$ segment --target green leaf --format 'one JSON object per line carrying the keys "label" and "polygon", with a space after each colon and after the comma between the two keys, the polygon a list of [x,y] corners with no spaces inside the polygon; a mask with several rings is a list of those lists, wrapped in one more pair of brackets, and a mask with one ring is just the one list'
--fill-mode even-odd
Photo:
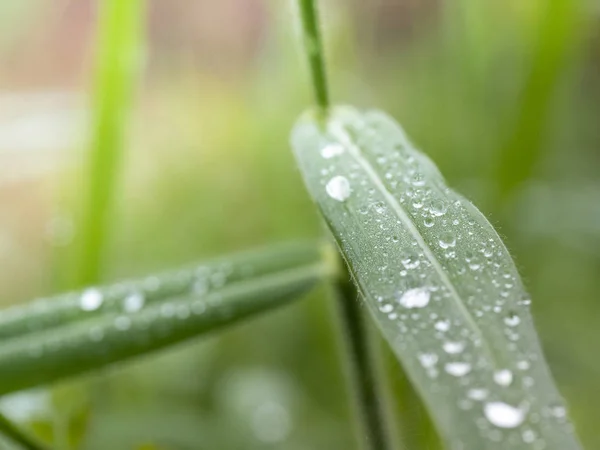
{"label": "green leaf", "polygon": [[565,415],[565,407],[551,377],[540,348],[529,311],[529,300],[511,257],[493,227],[472,204],[447,187],[436,166],[412,146],[397,123],[381,112],[362,112],[346,107],[332,109],[326,121],[320,120],[318,113],[309,112],[300,119],[292,134],[292,143],[309,191],[320,209],[338,244],[370,312],[425,402],[448,448],[488,450],[544,448],[548,450],[580,449]]}
{"label": "green leaf", "polygon": [[[6,320],[0,327],[3,344],[0,348],[0,394],[47,383],[101,367],[171,345],[240,320],[247,317],[285,304],[308,290],[320,279],[329,273],[316,245],[304,243],[244,254],[222,259],[211,263],[134,281],[43,300],[21,308],[15,308],[11,314],[12,320]],[[18,334],[19,326],[26,328]]]}

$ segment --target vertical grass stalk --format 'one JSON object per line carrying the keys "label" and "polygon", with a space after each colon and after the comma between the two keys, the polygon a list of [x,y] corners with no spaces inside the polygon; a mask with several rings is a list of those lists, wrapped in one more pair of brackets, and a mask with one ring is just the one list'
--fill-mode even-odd
{"label": "vertical grass stalk", "polygon": [[312,84],[316,103],[321,109],[325,110],[329,105],[329,97],[325,65],[324,62],[324,52],[319,25],[319,18],[315,0],[299,0],[299,5],[302,27],[304,46],[308,61]]}
{"label": "vertical grass stalk", "polygon": [[[350,384],[361,429],[361,435],[365,437],[365,448],[371,450],[390,450],[392,446],[385,429],[385,409],[378,393],[379,384],[377,369],[378,365],[374,356],[374,347],[369,335],[368,324],[360,307],[358,294],[347,271],[343,269],[341,278],[335,284],[336,294],[345,352],[350,375]],[[311,82],[316,104],[323,112],[329,107],[329,97],[326,73],[324,52],[319,25],[318,11],[315,0],[298,0],[302,27],[304,46],[310,70]],[[336,254],[338,266],[343,267],[342,259]]]}
{"label": "vertical grass stalk", "polygon": [[360,441],[365,450],[391,450],[393,446],[390,432],[387,428],[386,407],[379,392],[384,387],[380,377],[382,368],[377,358],[377,342],[370,332],[369,325],[367,318],[361,309],[359,295],[348,273],[344,271],[347,278],[336,283],[336,298],[342,330],[344,350],[347,355],[347,366],[349,370],[349,381],[353,396],[358,420]]}
{"label": "vertical grass stalk", "polygon": [[16,426],[7,419],[4,415],[0,414],[0,432],[14,442],[18,444],[23,448],[27,450],[48,450],[48,448],[43,445],[36,440],[26,434],[22,431]]}
{"label": "vertical grass stalk", "polygon": [[87,170],[81,223],[80,244],[81,254],[78,259],[77,272],[75,281],[77,285],[87,285],[97,282],[100,275],[102,259],[102,251],[105,245],[111,213],[111,209],[118,179],[119,167],[125,147],[125,132],[128,121],[132,95],[139,73],[142,51],[145,16],[145,0],[106,0],[99,3],[95,79],[93,98],[91,145]]}

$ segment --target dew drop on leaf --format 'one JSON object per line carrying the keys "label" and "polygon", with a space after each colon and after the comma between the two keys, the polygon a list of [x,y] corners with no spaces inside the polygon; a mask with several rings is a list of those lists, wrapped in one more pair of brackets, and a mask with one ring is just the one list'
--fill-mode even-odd
{"label": "dew drop on leaf", "polygon": [[504,370],[500,370],[494,373],[494,381],[498,384],[502,386],[508,386],[512,383],[513,379],[513,375],[511,371],[506,369]]}
{"label": "dew drop on leaf", "polygon": [[326,159],[329,159],[339,155],[343,154],[345,150],[344,147],[340,144],[334,143],[333,143],[326,145],[321,151],[321,156]]}
{"label": "dew drop on leaf", "polygon": [[444,342],[443,347],[444,351],[449,354],[457,354],[461,353],[464,349],[466,345],[462,342],[458,342],[446,341],[448,342]]}
{"label": "dew drop on leaf", "polygon": [[98,309],[102,305],[103,301],[103,296],[99,289],[91,288],[84,291],[81,296],[80,301],[80,306],[82,310],[87,311],[93,311]]}
{"label": "dew drop on leaf", "polygon": [[489,402],[484,407],[484,412],[485,416],[490,423],[501,428],[514,428],[522,424],[525,418],[525,411],[519,408],[507,404],[503,402]]}
{"label": "dew drop on leaf", "polygon": [[132,293],[125,298],[123,302],[123,308],[125,312],[132,313],[138,311],[143,307],[145,300],[143,294],[139,293]]}
{"label": "dew drop on leaf", "polygon": [[464,362],[450,362],[445,365],[444,370],[449,374],[457,377],[461,377],[467,374],[471,371],[471,364]]}
{"label": "dew drop on leaf", "polygon": [[342,176],[335,176],[327,183],[326,187],[326,191],[329,196],[334,199],[338,201],[342,202],[349,198],[351,192],[351,188],[348,179]]}
{"label": "dew drop on leaf", "polygon": [[481,401],[487,398],[489,392],[485,389],[472,388],[474,389],[470,389],[467,393],[467,396],[471,399],[477,401]]}
{"label": "dew drop on leaf", "polygon": [[407,291],[400,297],[398,301],[400,305],[408,309],[425,307],[429,303],[431,294],[428,288],[415,288]]}

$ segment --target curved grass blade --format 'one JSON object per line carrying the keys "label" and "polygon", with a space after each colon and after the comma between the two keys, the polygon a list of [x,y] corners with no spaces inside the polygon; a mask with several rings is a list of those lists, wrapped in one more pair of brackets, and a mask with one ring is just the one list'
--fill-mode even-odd
{"label": "curved grass blade", "polygon": [[237,282],[319,260],[319,246],[314,242],[307,241],[282,244],[263,249],[256,249],[181,268],[133,280],[125,281],[35,300],[29,304],[16,306],[3,310],[0,315],[0,340],[57,327],[64,327],[69,322],[74,322],[109,313],[133,313],[145,306],[173,297],[196,294],[201,295],[221,289]]}
{"label": "curved grass blade", "polygon": [[221,288],[201,293],[189,292],[146,305],[135,311],[107,312],[55,327],[14,337],[4,341],[0,349],[0,394],[6,393],[47,383],[99,368],[178,343],[254,315],[283,305],[309,290],[317,281],[329,275],[329,270],[325,262],[312,258],[278,269],[273,266],[279,261],[273,258],[270,262],[272,270],[228,284]]}
{"label": "curved grass blade", "polygon": [[18,443],[21,448],[28,450],[49,450],[46,446],[26,434],[5,417],[4,415],[0,414],[0,433],[9,438],[14,442]]}
{"label": "curved grass blade", "polygon": [[410,144],[399,125],[381,112],[359,112],[351,108],[334,108],[325,122],[311,111],[300,119],[292,134],[292,143],[307,186],[330,228],[373,317],[425,402],[448,448],[455,450],[495,450],[544,448],[548,450],[571,450],[580,448],[565,415],[565,407],[552,379],[541,351],[528,308],[529,300],[511,257],[492,226],[472,204],[446,186],[443,178],[433,163]]}

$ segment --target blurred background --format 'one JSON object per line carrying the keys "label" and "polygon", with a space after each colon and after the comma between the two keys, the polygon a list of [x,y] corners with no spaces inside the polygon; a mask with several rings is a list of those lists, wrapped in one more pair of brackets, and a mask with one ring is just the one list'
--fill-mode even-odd
{"label": "blurred background", "polygon": [[[506,239],[533,299],[532,309],[547,356],[586,449],[600,449],[597,419],[600,415],[600,71],[600,7],[597,0],[321,0],[333,100],[384,109],[401,122],[415,143],[435,160],[451,185],[477,204]],[[135,88],[108,223],[99,282],[141,275],[227,252],[288,239],[320,236],[320,223],[302,184],[288,146],[288,133],[297,115],[310,104],[309,80],[300,49],[292,2],[279,0],[149,0],[144,20],[146,41],[141,79]],[[212,337],[193,342],[78,380],[0,398],[0,410],[63,450],[88,449],[224,449],[338,450],[356,448],[328,301],[323,289],[298,303]],[[92,96],[98,2],[87,0],[21,0],[0,2],[0,282],[3,306],[77,287],[78,249],[83,245],[78,217],[89,174],[86,157],[91,146]],[[405,448],[419,450],[438,449],[424,413],[398,367],[391,367]]]}

